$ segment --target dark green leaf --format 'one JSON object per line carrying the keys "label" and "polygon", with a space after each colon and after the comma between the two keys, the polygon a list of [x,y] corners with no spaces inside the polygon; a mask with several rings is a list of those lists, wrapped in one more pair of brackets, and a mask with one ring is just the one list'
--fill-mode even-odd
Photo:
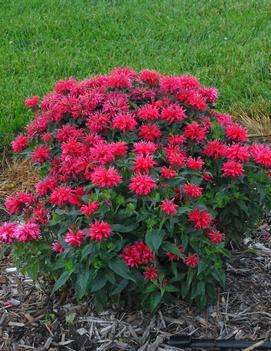
{"label": "dark green leaf", "polygon": [[163,230],[155,230],[155,229],[147,232],[145,238],[146,243],[153,252],[157,252],[163,240],[165,233]]}
{"label": "dark green leaf", "polygon": [[117,224],[111,225],[112,230],[115,232],[124,233],[128,233],[133,231],[138,228],[138,223],[134,223],[132,224],[127,225]]}
{"label": "dark green leaf", "polygon": [[155,312],[154,311],[158,306],[161,300],[162,296],[160,292],[158,292],[156,293],[151,295],[150,300],[150,304],[151,312]]}
{"label": "dark green leaf", "polygon": [[172,253],[178,256],[179,258],[180,256],[180,251],[178,247],[174,244],[169,242],[165,242],[162,247],[163,247],[164,250]]}
{"label": "dark green leaf", "polygon": [[93,275],[92,271],[83,271],[79,273],[78,276],[76,283],[76,288],[77,294],[80,300],[84,295],[86,295],[87,294],[89,285],[90,285],[92,278],[93,280]]}
{"label": "dark green leaf", "polygon": [[71,272],[65,271],[64,271],[56,282],[53,288],[52,293],[53,293],[60,289],[68,280],[71,274]]}
{"label": "dark green leaf", "polygon": [[116,258],[110,261],[108,265],[110,269],[123,278],[134,281],[135,283],[135,281],[131,274],[129,269],[123,261],[123,260],[118,257],[116,257]]}
{"label": "dark green leaf", "polygon": [[222,287],[225,287],[225,275],[224,271],[215,269],[212,272],[212,276],[217,280]]}
{"label": "dark green leaf", "polygon": [[98,274],[91,285],[91,292],[95,292],[103,288],[107,282],[107,279],[105,275],[103,274],[105,273],[101,273],[99,274]]}
{"label": "dark green leaf", "polygon": [[112,289],[111,295],[116,295],[120,293],[125,289],[128,284],[128,281],[126,279],[122,279],[113,290]]}

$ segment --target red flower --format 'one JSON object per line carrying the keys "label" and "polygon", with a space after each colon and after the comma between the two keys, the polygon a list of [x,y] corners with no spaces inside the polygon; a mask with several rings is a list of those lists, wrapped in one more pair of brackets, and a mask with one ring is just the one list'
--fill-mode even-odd
{"label": "red flower", "polygon": [[76,83],[77,83],[75,79],[71,77],[72,78],[70,78],[66,80],[61,80],[57,82],[54,88],[54,91],[61,94],[65,94],[70,92],[76,85]]}
{"label": "red flower", "polygon": [[[169,260],[170,261],[178,261],[180,258],[180,256],[175,254],[171,252],[167,252],[165,253]],[[177,246],[175,242],[176,248],[178,248],[180,252],[180,253],[184,252],[184,248],[180,245]]]}
{"label": "red flower", "polygon": [[46,143],[50,141],[51,140],[53,136],[52,133],[48,133],[50,132],[43,134],[41,137],[42,141],[46,142]]}
{"label": "red flower", "polygon": [[198,254],[188,254],[184,259],[184,263],[188,266],[192,268],[194,268],[198,265],[199,261],[199,259],[197,255]]}
{"label": "red flower", "polygon": [[161,118],[164,119],[170,124],[174,122],[181,121],[187,117],[185,113],[185,110],[176,103],[175,104],[171,104],[166,107],[163,109],[161,114]]}
{"label": "red flower", "polygon": [[226,127],[233,124],[233,121],[231,116],[227,114],[215,113],[214,116],[217,121],[219,124],[220,125]]}
{"label": "red flower", "polygon": [[170,135],[168,138],[168,144],[173,145],[183,145],[186,140],[186,138],[182,135]]}
{"label": "red flower", "polygon": [[82,205],[80,209],[81,212],[86,216],[91,216],[97,211],[99,207],[99,203],[96,201],[92,201],[94,202],[90,202],[86,205]]}
{"label": "red flower", "polygon": [[203,154],[208,156],[211,157],[211,156],[217,159],[220,157],[224,157],[226,152],[226,146],[219,141],[215,140],[214,141],[210,141],[207,145],[203,150]]}
{"label": "red flower", "polygon": [[107,169],[103,166],[99,166],[101,167],[96,167],[92,174],[91,175],[91,181],[93,185],[98,187],[105,188],[109,188],[117,186],[121,181],[122,179],[117,170],[112,166],[111,166]]}
{"label": "red flower", "polygon": [[248,162],[250,158],[250,155],[249,148],[245,146],[242,146],[238,144],[234,144],[229,146],[226,148],[225,156],[230,160],[244,162]]}
{"label": "red flower", "polygon": [[139,196],[147,196],[153,189],[157,188],[157,186],[154,179],[151,177],[147,175],[139,174],[135,174],[131,179],[129,186],[130,190]]}
{"label": "red flower", "polygon": [[143,106],[137,111],[138,116],[140,120],[148,121],[157,120],[159,117],[159,112],[158,108],[154,105],[150,104],[147,104]]}
{"label": "red flower", "polygon": [[127,114],[117,114],[113,119],[113,128],[118,129],[122,132],[125,133],[131,131],[135,129],[137,123],[135,119],[131,115]]}
{"label": "red flower", "polygon": [[204,141],[205,137],[205,129],[200,126],[197,122],[193,122],[191,123],[186,125],[184,129],[184,136],[189,139],[201,142]]}
{"label": "red flower", "polygon": [[162,167],[160,170],[161,175],[165,178],[167,179],[174,178],[176,175],[177,177],[177,172],[174,170],[168,167]]}
{"label": "red flower", "polygon": [[187,104],[188,104],[192,107],[199,110],[200,111],[204,111],[202,110],[207,109],[208,106],[204,98],[203,98],[198,94],[191,90],[183,90],[178,93],[177,94],[177,99],[181,102]]}
{"label": "red flower", "polygon": [[219,94],[217,89],[212,87],[203,87],[198,90],[198,93],[208,102],[213,104],[217,101]]}
{"label": "red flower", "polygon": [[125,74],[121,72],[113,72],[108,78],[107,83],[110,88],[130,88],[132,85],[130,77]]}
{"label": "red flower", "polygon": [[41,196],[47,195],[50,192],[55,189],[58,184],[58,183],[53,177],[47,176],[42,180],[37,183],[35,188],[38,195]]}
{"label": "red flower", "polygon": [[244,170],[242,164],[238,162],[232,161],[228,161],[224,163],[222,167],[223,175],[223,176],[228,177],[236,177],[243,176],[244,174]]}
{"label": "red flower", "polygon": [[146,264],[150,262],[154,259],[154,255],[149,248],[143,241],[140,241],[136,243],[123,249],[121,254],[120,255],[120,256],[126,264],[127,266],[132,267],[137,267],[142,264]]}
{"label": "red flower", "polygon": [[217,230],[210,230],[207,234],[207,235],[211,241],[212,243],[217,244],[221,242],[224,236],[225,235]]}
{"label": "red flower", "polygon": [[89,160],[93,162],[94,163],[103,165],[111,162],[115,160],[116,146],[117,145],[113,143],[111,144],[106,144],[103,142],[92,145],[94,146],[89,149]]}
{"label": "red flower", "polygon": [[254,144],[250,149],[251,154],[254,158],[256,163],[262,166],[269,167],[271,167],[271,150],[268,146],[259,144]]}
{"label": "red flower", "polygon": [[135,172],[144,173],[148,174],[151,168],[153,168],[156,164],[157,166],[157,162],[153,160],[153,159],[151,156],[147,155],[146,156],[138,155],[135,160],[134,164],[133,169]]}
{"label": "red flower", "polygon": [[17,137],[11,144],[13,152],[17,153],[20,152],[25,149],[28,145],[28,137],[24,136],[23,134],[19,134]]}
{"label": "red flower", "polygon": [[165,200],[161,203],[160,207],[162,211],[163,212],[167,215],[175,215],[177,212],[178,205],[174,204],[173,201],[175,200]]}
{"label": "red flower", "polygon": [[25,100],[25,105],[27,108],[31,108],[31,109],[35,108],[38,104],[39,100],[39,96],[32,96],[32,97]]}
{"label": "red flower", "polygon": [[208,182],[212,183],[213,181],[213,177],[211,173],[206,171],[204,171],[202,175],[204,180],[207,182]]}
{"label": "red flower", "polygon": [[128,99],[126,95],[120,92],[111,92],[106,95],[105,100],[103,103],[102,112],[107,112],[111,116],[113,116],[118,113],[125,113],[129,111]]}
{"label": "red flower", "polygon": [[54,205],[56,205],[60,207],[64,205],[65,204],[77,205],[78,206],[80,205],[80,201],[79,197],[71,188],[63,186],[60,186],[57,188],[51,193],[50,198],[50,203]]}
{"label": "red flower", "polygon": [[204,164],[204,162],[201,158],[197,158],[197,159],[190,156],[190,157],[187,158],[186,161],[187,168],[194,170],[200,170]]}
{"label": "red flower", "polygon": [[76,232],[72,229],[70,228],[67,234],[65,235],[64,239],[66,243],[70,246],[75,247],[80,247],[83,241],[85,236],[83,231],[81,230],[80,230]]}
{"label": "red flower", "polygon": [[32,154],[31,159],[32,161],[42,163],[49,159],[50,159],[50,150],[45,144],[34,149],[33,153]]}
{"label": "red flower", "polygon": [[149,141],[150,142],[141,141],[134,143],[134,145],[133,152],[137,154],[148,155],[148,154],[152,154],[156,151],[157,147],[154,143]]}
{"label": "red flower", "polygon": [[36,203],[36,198],[31,194],[23,192],[19,192],[14,195],[10,195],[5,201],[5,206],[11,215],[15,214],[19,214],[23,209],[24,208],[32,205]]}
{"label": "red flower", "polygon": [[195,208],[188,216],[189,221],[193,223],[196,229],[206,229],[210,226],[212,219],[212,218],[208,211],[206,210],[201,211],[197,208]]}
{"label": "red flower", "polygon": [[62,253],[64,252],[64,248],[63,247],[58,241],[54,241],[53,246],[52,245],[53,251],[54,251],[58,253]]}
{"label": "red flower", "polygon": [[227,138],[234,141],[241,142],[245,142],[247,139],[247,134],[244,128],[236,124],[232,123],[232,124],[226,127],[226,131],[225,133]]}
{"label": "red flower", "polygon": [[92,133],[101,132],[101,131],[105,131],[108,129],[110,121],[110,117],[108,114],[104,113],[96,112],[98,113],[93,113],[89,118],[87,122],[87,126]]}
{"label": "red flower", "polygon": [[8,244],[13,242],[15,237],[15,232],[17,225],[16,223],[10,222],[9,223],[5,222],[0,226],[0,243]]}
{"label": "red flower", "polygon": [[37,224],[29,222],[30,223],[21,224],[17,225],[17,226],[14,233],[14,237],[19,241],[31,241],[36,239],[41,233],[39,226]]}
{"label": "red flower", "polygon": [[89,235],[91,240],[101,241],[104,240],[109,237],[112,232],[111,226],[107,223],[103,221],[96,220],[95,222],[90,225]]}
{"label": "red flower", "polygon": [[202,188],[194,184],[190,184],[188,183],[184,185],[184,192],[187,197],[196,198],[200,197],[202,194]]}
{"label": "red flower", "polygon": [[180,81],[179,77],[175,77],[163,76],[160,79],[160,89],[162,92],[169,93],[174,93],[180,89],[181,87],[182,89],[182,85]]}
{"label": "red flower", "polygon": [[144,278],[150,280],[154,280],[158,278],[158,274],[157,269],[151,266],[147,266],[146,268],[145,266]]}
{"label": "red flower", "polygon": [[159,80],[160,74],[158,72],[150,70],[143,70],[140,74],[140,78],[143,82],[156,86],[159,84]]}
{"label": "red flower", "polygon": [[180,149],[179,148],[175,146],[176,147],[166,147],[166,158],[169,163],[171,167],[180,167],[184,165],[186,157],[185,151],[180,151]]}
{"label": "red flower", "polygon": [[118,156],[122,157],[126,156],[128,148],[127,144],[124,142],[120,142],[122,141],[114,143],[113,143],[110,145],[112,149],[112,152],[114,156]]}
{"label": "red flower", "polygon": [[56,137],[57,141],[61,143],[65,141],[66,141],[72,137],[74,139],[78,139],[82,134],[82,130],[80,129],[77,130],[76,127],[67,123],[61,128],[56,130]]}
{"label": "red flower", "polygon": [[178,77],[180,87],[182,88],[189,89],[195,89],[199,87],[200,85],[199,81],[198,80],[195,76],[189,75],[182,75]]}
{"label": "red flower", "polygon": [[148,124],[146,125],[141,125],[141,127],[139,129],[138,135],[147,141],[153,141],[160,138],[162,134],[160,130],[156,124]]}
{"label": "red flower", "polygon": [[47,225],[48,223],[48,217],[49,211],[45,209],[41,203],[39,203],[36,208],[33,209],[33,222],[42,225]]}

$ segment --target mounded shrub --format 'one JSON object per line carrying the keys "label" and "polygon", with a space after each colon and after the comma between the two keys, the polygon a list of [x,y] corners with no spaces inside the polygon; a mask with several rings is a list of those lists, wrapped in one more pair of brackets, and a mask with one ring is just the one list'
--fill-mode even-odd
{"label": "mounded shrub", "polygon": [[108,76],[102,75],[78,82],[72,78],[57,83],[53,91],[40,101],[38,96],[25,100],[25,106],[35,111],[35,117],[27,127],[25,134],[20,134],[12,143],[13,151],[31,159],[39,171],[41,178],[33,193],[18,193],[7,198],[5,205],[14,220],[0,226],[0,239],[2,246],[11,245],[14,256],[20,268],[35,278],[41,275],[55,281],[54,291],[69,283],[78,298],[94,294],[97,308],[103,308],[109,302],[118,302],[132,296],[133,302],[139,302],[153,310],[162,302],[174,295],[203,305],[214,296],[215,282],[224,285],[223,257],[228,254],[225,248],[226,243],[254,227],[262,214],[270,207],[270,179],[271,149],[261,144],[247,145],[247,132],[226,114],[218,113],[213,109],[218,96],[217,89],[205,87],[193,76],[166,76],[154,71],[146,70],[138,73],[128,68],[116,68]]}

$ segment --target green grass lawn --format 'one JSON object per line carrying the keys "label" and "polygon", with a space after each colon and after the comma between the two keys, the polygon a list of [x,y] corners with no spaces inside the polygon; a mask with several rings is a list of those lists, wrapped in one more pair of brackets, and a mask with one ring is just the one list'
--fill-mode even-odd
{"label": "green grass lawn", "polygon": [[174,0],[122,0],[118,1],[62,0],[0,0],[1,15],[0,20],[1,45],[0,60],[1,89],[0,96],[0,146],[9,142],[13,134],[22,128],[32,115],[24,109],[23,102],[25,98],[34,94],[41,95],[47,92],[52,88],[54,81],[71,76],[81,79],[99,72],[108,72],[112,67],[128,65],[135,69],[152,68],[168,74],[189,73],[198,76],[204,84],[217,86],[221,94],[219,109],[233,113],[242,110],[248,112],[260,110],[267,114],[270,109],[270,64],[269,60],[270,48],[271,24],[270,20],[271,4],[269,0]]}

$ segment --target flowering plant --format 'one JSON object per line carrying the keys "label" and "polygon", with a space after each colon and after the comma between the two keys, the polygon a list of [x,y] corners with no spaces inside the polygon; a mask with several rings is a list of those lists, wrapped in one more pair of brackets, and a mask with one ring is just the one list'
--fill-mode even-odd
{"label": "flowering plant", "polygon": [[41,177],[33,193],[18,193],[6,198],[6,207],[15,220],[0,227],[0,243],[12,244],[14,255],[20,267],[35,278],[40,274],[55,279],[54,291],[70,283],[79,299],[93,293],[98,308],[105,306],[108,301],[116,301],[131,294],[153,310],[173,294],[204,305],[214,294],[214,282],[224,285],[223,257],[227,254],[225,243],[252,228],[265,210],[270,207],[270,182],[271,148],[260,144],[248,145],[246,131],[225,114],[217,113],[213,108],[218,96],[217,89],[205,87],[193,76],[166,76],[154,71],[144,70],[139,74],[128,68],[116,68],[108,76],[98,76],[79,82],[71,78],[57,83],[53,91],[41,100],[36,96],[26,100],[25,105],[36,113],[34,119],[12,143],[13,151],[31,159],[39,171]]}

